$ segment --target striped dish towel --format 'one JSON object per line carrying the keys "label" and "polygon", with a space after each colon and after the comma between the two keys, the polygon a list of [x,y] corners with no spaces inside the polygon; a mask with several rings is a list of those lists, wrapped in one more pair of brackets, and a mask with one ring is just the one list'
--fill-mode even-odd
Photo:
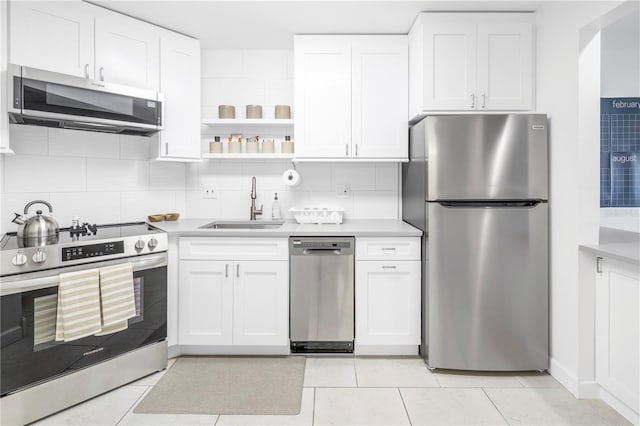
{"label": "striped dish towel", "polygon": [[99,269],[100,282],[100,294],[102,309],[102,331],[96,334],[97,336],[108,334],[126,329],[128,325],[128,319],[136,316],[133,276],[133,270],[131,262],[102,268]]}
{"label": "striped dish towel", "polygon": [[39,297],[34,299],[34,345],[37,345],[55,340],[56,331],[57,309],[57,303],[58,297],[56,293],[51,295]]}
{"label": "striped dish towel", "polygon": [[93,269],[60,274],[59,279],[55,337],[55,341],[71,341],[94,334],[102,329],[100,310],[99,269]]}

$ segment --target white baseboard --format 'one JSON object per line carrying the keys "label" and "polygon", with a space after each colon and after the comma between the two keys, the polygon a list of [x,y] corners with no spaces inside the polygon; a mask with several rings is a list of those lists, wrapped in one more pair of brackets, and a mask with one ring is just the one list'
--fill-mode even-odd
{"label": "white baseboard", "polygon": [[636,412],[624,403],[614,396],[602,388],[600,394],[601,399],[609,405],[615,410],[628,420],[634,425],[640,425],[640,414]]}
{"label": "white baseboard", "polygon": [[593,381],[583,382],[579,383],[578,393],[577,397],[581,399],[600,399],[600,391],[601,387],[597,382]]}
{"label": "white baseboard", "polygon": [[185,345],[179,345],[180,355],[250,355],[259,356],[268,355],[290,355],[290,349],[288,345],[286,346],[207,346]]}
{"label": "white baseboard", "polygon": [[356,344],[354,348],[354,355],[359,356],[417,356],[419,353],[418,346],[414,345],[360,345]]}
{"label": "white baseboard", "polygon": [[576,376],[572,373],[555,359],[550,357],[550,364],[549,373],[568,390],[575,396],[579,398],[579,383]]}

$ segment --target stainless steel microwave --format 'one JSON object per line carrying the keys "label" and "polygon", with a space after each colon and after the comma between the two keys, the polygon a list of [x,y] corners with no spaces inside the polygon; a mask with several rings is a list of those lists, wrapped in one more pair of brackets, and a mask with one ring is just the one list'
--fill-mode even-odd
{"label": "stainless steel microwave", "polygon": [[162,129],[163,117],[163,94],[154,91],[126,86],[22,66],[11,64],[8,67],[8,84],[10,92],[8,109],[10,122],[14,123],[123,134],[131,134],[149,136]]}

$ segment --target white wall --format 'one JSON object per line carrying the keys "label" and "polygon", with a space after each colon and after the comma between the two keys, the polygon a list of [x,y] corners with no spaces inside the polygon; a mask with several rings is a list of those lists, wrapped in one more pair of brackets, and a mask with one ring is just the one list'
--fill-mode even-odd
{"label": "white wall", "polygon": [[[187,171],[187,214],[192,217],[218,217],[244,219],[249,217],[251,177],[256,175],[258,192],[257,205],[263,204],[266,215],[270,214],[274,192],[278,193],[281,209],[287,219],[292,216],[286,211],[291,207],[339,207],[345,209],[345,218],[398,218],[399,198],[399,166],[395,164],[315,163],[297,164],[297,170],[302,176],[302,185],[292,188],[284,185],[281,178],[284,171],[293,167],[290,162],[281,160],[249,161],[240,162],[236,160],[206,160],[201,163],[189,165]],[[236,118],[244,118],[246,104],[263,105],[263,118],[273,118],[274,104],[293,105],[293,63],[291,50],[204,50],[202,54],[202,117],[217,118],[218,104],[236,105]],[[234,128],[203,128],[203,150],[208,150],[208,144],[217,134],[224,142],[230,133],[239,133],[247,137],[276,138],[276,150],[286,134],[292,136],[292,127],[240,127]],[[204,199],[203,194],[205,185],[213,187],[217,199]],[[337,193],[344,185],[348,185],[351,191],[347,198],[338,198]],[[295,108],[291,112],[295,118]]]}
{"label": "white wall", "polygon": [[[637,11],[603,28],[601,35],[601,97],[640,97],[640,17]],[[640,208],[601,208],[600,213],[600,222],[602,226],[640,232]]]}
{"label": "white wall", "polygon": [[591,218],[598,210],[598,205],[591,206],[585,215],[585,207],[579,196],[581,185],[580,179],[586,175],[582,167],[598,168],[599,158],[590,149],[581,150],[581,140],[579,136],[579,104],[578,79],[579,71],[580,29],[617,6],[619,2],[546,2],[536,12],[537,51],[536,58],[537,110],[549,114],[550,154],[550,267],[551,373],[573,392],[578,393],[578,249],[579,244],[597,242],[597,226]]}
{"label": "white wall", "polygon": [[[175,212],[185,213],[185,165],[181,163],[148,162],[151,139],[147,138],[19,125],[10,125],[11,148],[16,152],[16,156],[2,156],[2,179],[0,217],[0,228],[2,233],[16,230],[17,226],[10,222],[14,212],[21,212],[27,202],[38,199],[49,201],[53,206],[53,216],[62,228],[69,226],[73,215],[78,215],[81,221],[100,224],[130,221],[145,221],[148,214]],[[44,206],[30,208],[30,215],[40,208],[47,212]]]}

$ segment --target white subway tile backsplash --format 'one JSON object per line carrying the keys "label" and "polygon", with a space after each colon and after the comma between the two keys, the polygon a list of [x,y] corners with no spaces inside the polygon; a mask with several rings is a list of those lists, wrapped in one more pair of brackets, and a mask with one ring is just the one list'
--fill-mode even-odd
{"label": "white subway tile backsplash", "polygon": [[242,190],[242,164],[235,161],[228,162],[220,161],[205,161],[200,165],[199,170],[198,191],[205,185],[213,185],[216,189],[225,190]]}
{"label": "white subway tile backsplash", "polygon": [[[274,80],[272,79],[265,82],[265,104],[272,108],[276,105],[286,105],[293,106],[293,79],[282,79]],[[269,117],[272,118],[274,117],[273,111]],[[292,109],[292,118],[293,116],[293,107]]]}
{"label": "white subway tile backsplash", "polygon": [[324,163],[317,164],[306,163],[302,164],[297,164],[296,169],[301,177],[301,181],[299,185],[290,189],[293,191],[330,191],[332,187],[331,184],[331,177],[332,169],[331,165]]}
{"label": "white subway tile backsplash", "polygon": [[88,191],[140,191],[149,189],[149,162],[144,161],[130,160],[87,159],[87,171],[86,186]]}
{"label": "white subway tile backsplash", "polygon": [[289,166],[286,162],[254,162],[242,163],[242,176],[241,181],[242,185],[241,190],[250,193],[252,184],[252,177],[256,177],[256,187],[261,191],[283,191],[286,187],[282,179],[282,175]]}
{"label": "white subway tile backsplash", "polygon": [[158,134],[149,137],[128,135],[119,135],[120,155],[120,159],[147,160],[151,158],[151,147],[158,144]]}
{"label": "white subway tile backsplash", "polygon": [[375,164],[375,189],[383,191],[398,191],[399,164],[394,163],[390,164]]}
{"label": "white subway tile backsplash", "polygon": [[184,163],[160,162],[149,162],[149,170],[150,190],[165,190],[184,191],[186,180],[186,168]]}
{"label": "white subway tile backsplash", "polygon": [[243,77],[249,79],[261,80],[262,79],[286,79],[287,71],[287,50],[243,50]]}
{"label": "white subway tile backsplash", "polygon": [[121,218],[123,222],[132,221],[146,221],[148,215],[154,214],[177,213],[183,214],[185,212],[177,210],[179,205],[176,201],[176,191],[135,191],[131,192],[125,191],[121,193]]}
{"label": "white subway tile backsplash", "polygon": [[391,219],[398,219],[398,195],[396,191],[353,191],[353,208],[349,216],[366,219],[380,218]]}
{"label": "white subway tile backsplash", "polygon": [[332,178],[332,189],[335,191],[339,190],[344,185],[349,185],[351,190],[375,190],[375,164],[338,164],[333,166],[331,178]]}
{"label": "white subway tile backsplash", "polygon": [[52,192],[50,195],[50,201],[54,209],[54,216],[58,222],[60,227],[67,227],[71,225],[71,221],[74,215],[77,215],[81,223],[86,222],[93,224],[103,224],[116,223],[120,222],[120,213],[121,209],[120,200],[120,194],[116,192],[76,192],[64,193]]}
{"label": "white subway tile backsplash", "polygon": [[48,134],[48,127],[43,127],[26,125],[12,124],[9,126],[10,130],[10,135],[11,147],[14,151],[16,155],[49,155]]}
{"label": "white subway tile backsplash", "polygon": [[17,155],[5,157],[4,183],[6,192],[73,192],[86,190],[86,160],[82,158],[56,157],[44,156]]}
{"label": "white subway tile backsplash", "polygon": [[81,157],[104,158],[119,158],[120,152],[118,136],[114,134],[83,131],[51,128],[49,131],[49,154],[53,156]]}
{"label": "white subway tile backsplash", "polygon": [[190,189],[186,191],[186,217],[209,218],[221,217],[219,214],[219,204],[217,199],[205,199],[202,195],[202,191]]}
{"label": "white subway tile backsplash", "polygon": [[243,51],[239,50],[214,50],[203,50],[201,56],[201,78],[235,78],[239,77],[242,69],[243,57]]}

